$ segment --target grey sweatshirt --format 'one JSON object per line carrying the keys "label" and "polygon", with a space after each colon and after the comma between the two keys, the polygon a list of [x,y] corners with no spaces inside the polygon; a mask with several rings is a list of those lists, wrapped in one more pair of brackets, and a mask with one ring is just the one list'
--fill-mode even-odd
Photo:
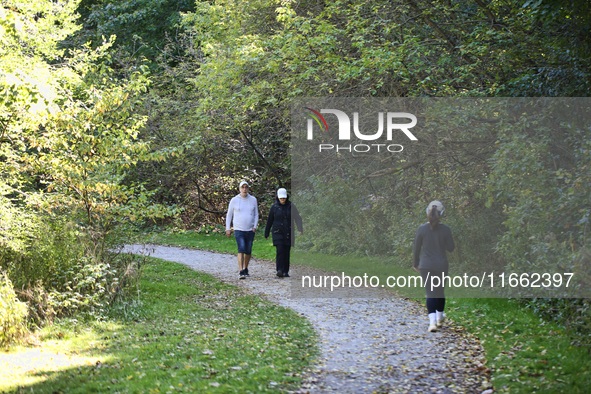
{"label": "grey sweatshirt", "polygon": [[451,229],[446,225],[439,223],[438,228],[432,231],[428,222],[418,227],[414,243],[414,266],[420,269],[427,269],[435,271],[448,272],[448,263],[446,251],[451,252],[455,249],[455,245],[452,235]]}

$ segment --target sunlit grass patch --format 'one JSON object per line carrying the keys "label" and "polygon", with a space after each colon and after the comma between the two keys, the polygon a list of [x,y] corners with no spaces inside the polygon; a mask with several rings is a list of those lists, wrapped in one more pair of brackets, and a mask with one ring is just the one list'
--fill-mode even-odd
{"label": "sunlit grass patch", "polygon": [[[41,393],[67,392],[72,393],[113,392],[147,393],[186,392],[238,392],[242,393],[279,392],[295,388],[300,380],[299,373],[307,368],[317,353],[315,334],[307,321],[290,310],[280,307],[258,297],[247,296],[235,287],[221,283],[209,275],[199,273],[181,265],[150,258],[144,268],[139,299],[132,299],[134,306],[122,308],[105,323],[87,323],[68,320],[42,331],[43,349],[52,349],[74,361],[19,372],[19,378],[13,376],[2,380],[1,391],[17,391],[19,387]],[[27,349],[16,349],[12,354],[19,354]]]}

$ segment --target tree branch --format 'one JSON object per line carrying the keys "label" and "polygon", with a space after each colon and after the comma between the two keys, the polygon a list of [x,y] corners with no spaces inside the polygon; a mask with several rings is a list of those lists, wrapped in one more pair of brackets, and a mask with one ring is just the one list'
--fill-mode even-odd
{"label": "tree branch", "polygon": [[240,127],[239,129],[240,133],[241,133],[249,144],[253,149],[258,156],[263,160],[266,165],[271,171],[276,179],[277,179],[278,183],[281,188],[283,187],[283,184],[280,178],[273,167],[256,147],[253,142],[249,139],[245,132]]}
{"label": "tree branch", "polygon": [[399,167],[395,167],[381,170],[377,171],[365,176],[360,183],[364,180],[383,176],[404,170],[420,164],[422,162],[417,160],[406,164]]}
{"label": "tree branch", "polygon": [[423,12],[416,4],[413,0],[406,0],[406,2],[412,9],[421,14],[422,17],[428,25],[436,31],[444,40],[448,42],[453,49],[456,45],[454,41],[434,22],[427,16]]}
{"label": "tree branch", "polygon": [[223,211],[215,211],[202,207],[201,202],[201,197],[203,197],[207,203],[208,202],[211,206],[215,206],[201,191],[201,189],[197,181],[193,179],[193,182],[197,188],[199,199],[198,208],[206,212],[215,214],[219,216],[220,217],[225,213],[227,212]]}
{"label": "tree branch", "polygon": [[492,12],[490,11],[486,5],[482,0],[475,0],[475,1],[484,11],[489,19],[491,23],[491,25],[494,29],[498,30],[500,27],[496,25],[496,19]]}

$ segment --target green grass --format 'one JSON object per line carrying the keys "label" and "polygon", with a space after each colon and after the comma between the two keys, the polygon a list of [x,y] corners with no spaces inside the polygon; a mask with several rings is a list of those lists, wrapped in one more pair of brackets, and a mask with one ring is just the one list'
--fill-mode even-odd
{"label": "green grass", "polygon": [[478,338],[486,351],[488,362],[487,367],[492,369],[495,392],[521,393],[588,393],[591,389],[591,349],[588,338],[567,331],[559,325],[543,320],[516,300],[498,299],[453,299],[448,301],[446,309],[449,316]]}
{"label": "green grass", "polygon": [[[141,237],[141,242],[152,243],[163,245],[180,246],[224,253],[237,254],[237,247],[233,232],[229,239],[224,233],[211,231],[207,232],[183,231],[166,231],[159,233],[153,233],[147,236]],[[253,244],[252,253],[252,257],[269,260],[274,260],[276,252],[272,243],[271,236],[268,240],[264,238],[264,229],[260,228],[257,232]]]}
{"label": "green grass", "polygon": [[[559,325],[544,320],[515,300],[488,298],[448,298],[446,312],[449,318],[479,339],[487,354],[487,363],[483,368],[491,368],[495,392],[522,393],[587,393],[591,388],[591,339],[567,331]],[[344,272],[348,275],[362,275],[370,270],[382,279],[390,275],[415,275],[414,271],[381,263],[379,259],[368,257],[360,257],[328,256],[319,254],[294,251],[292,255],[292,263],[310,266],[327,271]],[[157,235],[154,241],[174,245],[191,247],[235,253],[235,241],[218,234],[204,234],[193,232],[182,233]],[[261,237],[257,248],[253,248],[253,255],[260,254],[271,260],[274,256],[274,249],[270,242]],[[417,296],[417,302],[423,303],[422,294]]]}
{"label": "green grass", "polygon": [[[179,392],[244,393],[277,393],[296,388],[301,380],[298,374],[309,366],[317,354],[315,332],[307,321],[296,313],[255,296],[248,296],[235,287],[219,282],[209,275],[196,272],[182,265],[149,258],[143,268],[141,291],[138,296],[118,305],[112,318],[103,322],[85,323],[70,319],[41,331],[41,338],[47,349],[57,350],[81,361],[79,366],[36,370],[26,373],[10,375],[10,371],[4,371],[0,384],[0,392],[71,393],[115,392],[124,393],[174,393]],[[26,349],[16,348],[3,357],[16,357]]]}

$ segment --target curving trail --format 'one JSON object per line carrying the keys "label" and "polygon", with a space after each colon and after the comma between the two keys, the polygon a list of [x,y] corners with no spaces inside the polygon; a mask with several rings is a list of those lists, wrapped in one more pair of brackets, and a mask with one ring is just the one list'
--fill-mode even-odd
{"label": "curving trail", "polygon": [[297,276],[323,273],[306,267],[292,265],[291,278],[275,278],[274,262],[252,259],[249,267],[250,277],[244,280],[238,280],[236,256],[184,248],[153,245],[127,245],[122,250],[127,253],[145,254],[162,259],[184,264],[196,270],[210,274],[221,280],[243,288],[254,294],[262,295],[278,304],[293,309],[310,320],[320,336],[321,359],[315,370],[306,376],[303,386],[296,393],[440,393],[491,393],[490,375],[484,364],[484,353],[477,338],[472,337],[449,321],[442,329],[435,333],[427,333],[428,324],[424,308],[409,300],[397,298],[390,293],[373,294],[371,298],[291,298],[293,281],[297,281]]}

